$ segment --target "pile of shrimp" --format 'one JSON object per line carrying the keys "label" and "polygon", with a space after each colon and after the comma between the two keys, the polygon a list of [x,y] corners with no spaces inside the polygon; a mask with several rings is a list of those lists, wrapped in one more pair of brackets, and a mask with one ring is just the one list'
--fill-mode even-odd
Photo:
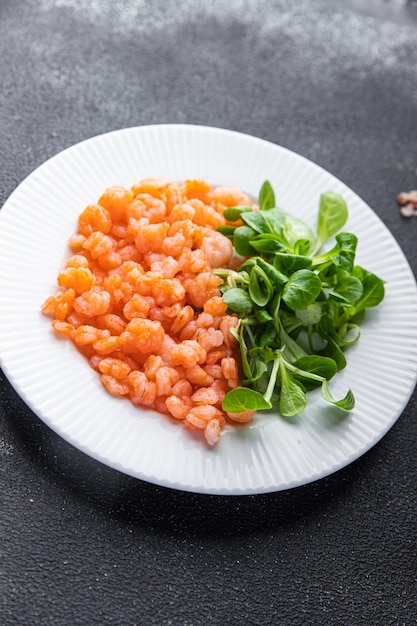
{"label": "pile of shrimp", "polygon": [[234,187],[212,187],[204,180],[193,180],[177,183],[152,178],[143,180],[128,189],[118,185],[107,188],[96,204],[88,205],[78,217],[78,231],[68,240],[72,255],[58,275],[56,293],[43,302],[42,311],[53,318],[52,327],[57,334],[70,339],[98,373],[105,389],[112,395],[127,398],[136,406],[147,407],[182,422],[189,429],[202,431],[208,444],[212,446],[218,441],[225,423],[248,422],[254,412],[226,413],[222,410],[222,401],[227,391],[238,386],[239,365],[237,343],[230,330],[238,324],[237,317],[228,313],[219,288],[223,281],[211,271],[219,267],[233,267],[234,260],[232,243],[215,229],[227,223],[223,215],[226,207],[252,204],[249,197]]}

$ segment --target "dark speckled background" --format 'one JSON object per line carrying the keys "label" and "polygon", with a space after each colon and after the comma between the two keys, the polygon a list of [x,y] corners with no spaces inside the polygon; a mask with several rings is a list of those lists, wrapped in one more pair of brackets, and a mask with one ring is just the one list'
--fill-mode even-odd
{"label": "dark speckled background", "polygon": [[[417,623],[417,486],[417,410],[415,393],[398,422],[379,444],[349,467],[321,481],[291,491],[253,497],[213,497],[171,491],[137,481],[101,465],[62,441],[30,412],[0,373],[0,623],[5,626],[152,625],[170,626],[237,625],[318,626],[332,624],[347,626],[411,626]],[[121,127],[163,122],[214,125],[256,135],[301,153],[342,179],[370,204],[398,240],[416,275],[417,269],[417,220],[402,219],[395,201],[398,191],[417,188],[417,5],[398,1],[248,0],[113,1],[109,0],[0,0],[0,206],[25,176],[52,155],[85,138]]]}

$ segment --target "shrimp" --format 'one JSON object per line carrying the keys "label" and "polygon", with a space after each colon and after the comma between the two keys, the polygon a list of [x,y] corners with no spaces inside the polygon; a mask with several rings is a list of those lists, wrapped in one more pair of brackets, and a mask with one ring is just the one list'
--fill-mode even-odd
{"label": "shrimp", "polygon": [[199,388],[191,397],[192,401],[196,404],[213,405],[219,404],[221,400],[219,393],[212,387],[205,388]]}
{"label": "shrimp", "polygon": [[127,209],[129,204],[133,198],[133,192],[119,185],[114,185],[114,186],[107,188],[100,198],[98,204],[103,207],[108,211],[113,222],[120,222],[125,218]]}
{"label": "shrimp", "polygon": [[196,308],[202,308],[207,300],[215,296],[221,295],[218,289],[218,286],[223,283],[222,279],[209,272],[203,272],[195,277],[195,279],[188,285],[188,291],[191,302]]}
{"label": "shrimp", "polygon": [[232,357],[226,357],[221,360],[221,365],[222,373],[224,377],[228,382],[229,387],[234,388],[238,386],[238,370],[236,360]]}
{"label": "shrimp", "polygon": [[175,318],[171,326],[170,330],[171,334],[178,334],[194,317],[194,311],[192,307],[187,305],[180,309]]}
{"label": "shrimp", "polygon": [[129,386],[125,383],[124,383],[110,375],[101,375],[101,381],[103,385],[110,394],[117,396],[125,396],[129,394]]}
{"label": "shrimp", "polygon": [[162,360],[161,356],[151,354],[147,359],[144,364],[144,372],[150,380],[154,379],[157,371],[164,365],[164,361]]}
{"label": "shrimp", "polygon": [[58,320],[64,321],[71,312],[73,302],[76,296],[76,291],[72,288],[70,288],[65,291],[58,292],[54,295],[49,297],[42,306],[43,313],[54,317]]}
{"label": "shrimp", "polygon": [[139,352],[143,354],[157,354],[163,343],[165,334],[164,330],[160,322],[139,318],[133,318],[126,326],[125,330],[120,334],[121,347],[127,352]]}
{"label": "shrimp", "polygon": [[237,342],[233,334],[240,321],[235,314],[229,315],[220,290],[223,280],[213,272],[215,268],[232,265],[235,260],[231,241],[217,231],[218,226],[227,223],[223,213],[226,206],[251,203],[248,197],[232,187],[212,189],[206,181],[196,179],[174,184],[158,178],[147,178],[127,189],[120,185],[108,186],[96,204],[89,204],[78,218],[78,232],[68,241],[73,253],[57,276],[57,292],[43,303],[42,311],[53,318],[53,329],[58,335],[70,339],[98,374],[105,389],[114,396],[127,397],[136,406],[149,407],[183,421],[186,428],[200,429],[209,445],[216,444],[226,420],[244,421],[252,416],[246,413],[226,416],[221,407],[225,393],[238,385]]}
{"label": "shrimp", "polygon": [[67,322],[56,319],[52,322],[52,326],[55,332],[59,335],[72,339],[74,335],[74,326]]}
{"label": "shrimp", "polygon": [[239,323],[239,319],[234,315],[230,316],[224,316],[220,323],[220,330],[223,335],[225,344],[228,348],[236,346],[237,342],[236,337],[232,334],[231,329],[238,327]]}
{"label": "shrimp", "polygon": [[192,368],[199,363],[203,363],[206,358],[206,351],[201,347],[197,341],[193,340],[184,340],[179,344],[175,344],[172,348],[171,352],[172,362],[174,366],[180,365],[188,368]]}
{"label": "shrimp", "polygon": [[201,226],[210,226],[213,230],[226,223],[226,221],[222,214],[214,208],[198,199],[191,199],[188,204],[194,209],[194,213],[193,222]]}
{"label": "shrimp", "polygon": [[72,256],[71,256],[66,263],[66,268],[71,267],[77,268],[82,267],[88,267],[89,263],[88,264],[88,259],[82,254],[76,254]]}
{"label": "shrimp", "polygon": [[74,340],[76,344],[81,346],[86,345],[92,344],[101,339],[109,336],[110,335],[109,331],[101,330],[91,325],[80,325],[74,332]]}
{"label": "shrimp", "polygon": [[190,204],[186,203],[182,203],[174,206],[171,210],[168,216],[168,222],[172,224],[173,223],[179,220],[187,220],[185,219],[193,220],[195,214],[195,210]]}
{"label": "shrimp", "polygon": [[231,241],[219,232],[210,230],[202,239],[200,244],[200,248],[205,254],[208,262],[212,268],[216,268],[224,266],[229,262],[233,254],[233,245]]}
{"label": "shrimp", "polygon": [[140,201],[144,204],[146,212],[146,216],[149,220],[149,224],[157,224],[163,222],[166,216],[166,205],[161,199],[153,197],[152,195],[145,193],[137,195],[136,200]]}
{"label": "shrimp", "polygon": [[248,195],[244,193],[235,187],[231,186],[218,186],[213,192],[212,196],[214,202],[219,203],[227,207],[238,206],[249,206],[252,204],[250,199]]}
{"label": "shrimp", "polygon": [[155,261],[150,264],[150,270],[164,278],[173,278],[178,271],[179,267],[178,261],[171,256],[167,256],[163,255],[163,259]]}
{"label": "shrimp", "polygon": [[138,370],[136,370],[129,373],[128,377],[129,391],[130,398],[133,404],[138,405],[146,406],[150,407],[154,404],[156,396],[156,387],[154,382],[148,380],[145,374]]}
{"label": "shrimp", "polygon": [[221,432],[220,423],[218,419],[214,418],[209,421],[205,427],[204,431],[204,435],[207,442],[210,446],[214,446],[219,440],[221,436]]}
{"label": "shrimp", "polygon": [[120,335],[126,327],[126,323],[124,319],[118,315],[111,313],[107,313],[96,317],[96,323],[99,328],[110,330],[113,335]]}
{"label": "shrimp", "polygon": [[183,203],[186,199],[184,191],[184,186],[178,185],[179,184],[169,183],[164,193],[167,209],[169,213],[175,205]]}
{"label": "shrimp", "polygon": [[86,240],[83,245],[83,248],[89,251],[93,259],[96,259],[102,255],[111,252],[113,249],[113,241],[109,236],[104,234],[99,231],[95,231]]}
{"label": "shrimp", "polygon": [[220,331],[213,328],[209,328],[200,331],[197,338],[198,343],[206,350],[207,354],[207,363],[209,358],[209,352],[214,348],[218,348],[222,345],[224,340],[223,335]]}
{"label": "shrimp", "polygon": [[183,398],[186,396],[191,397],[193,392],[193,388],[190,382],[184,378],[181,378],[178,382],[173,385],[172,390],[172,394]]}
{"label": "shrimp", "polygon": [[79,232],[86,237],[88,237],[92,234],[97,231],[104,233],[109,233],[112,227],[112,223],[109,211],[102,206],[96,205],[88,205],[80,215],[78,219],[79,225]]}
{"label": "shrimp", "polygon": [[227,309],[227,305],[224,301],[222,297],[218,296],[214,296],[205,302],[203,309],[205,313],[212,315],[213,317],[225,315]]}
{"label": "shrimp", "polygon": [[120,348],[121,341],[119,336],[110,336],[99,339],[93,343],[93,347],[96,352],[102,356],[106,355],[111,354]]}
{"label": "shrimp", "polygon": [[184,420],[191,408],[192,404],[191,399],[184,396],[181,398],[173,394],[167,397],[165,401],[165,404],[170,414],[175,418],[180,420]]}
{"label": "shrimp", "polygon": [[187,414],[185,418],[185,422],[189,425],[195,428],[204,430],[206,427],[208,422],[215,418],[217,411],[212,405],[204,404],[202,405],[193,407]]}
{"label": "shrimp", "polygon": [[196,364],[186,369],[186,377],[192,384],[197,385],[202,387],[205,386],[210,386],[214,382],[214,378],[210,375],[209,375],[200,365]]}
{"label": "shrimp", "polygon": [[98,369],[102,374],[109,375],[118,380],[121,380],[127,377],[131,370],[130,366],[126,362],[119,359],[113,358],[103,358],[98,364]]}
{"label": "shrimp", "polygon": [[132,186],[132,191],[135,196],[137,196],[140,194],[148,194],[158,198],[162,196],[169,186],[171,184],[163,179],[150,177],[142,180]]}
{"label": "shrimp", "polygon": [[[161,249],[165,254],[173,256],[174,258],[180,256],[186,246],[187,242],[185,236],[182,232],[177,232],[173,235],[169,236],[164,239],[161,245]],[[191,247],[192,243],[191,241],[189,247]]]}
{"label": "shrimp", "polygon": [[129,321],[136,317],[145,318],[147,317],[151,308],[154,307],[155,303],[154,299],[149,296],[143,296],[137,293],[132,295],[128,302],[124,305],[123,310],[123,314],[125,318]]}
{"label": "shrimp", "polygon": [[204,180],[200,179],[190,179],[185,181],[185,192],[188,198],[198,198],[206,200],[209,200],[211,189],[209,183]]}
{"label": "shrimp", "polygon": [[162,366],[156,371],[155,375],[156,395],[159,396],[167,396],[171,393],[172,387],[180,380],[180,376],[177,370],[171,367],[166,366]]}
{"label": "shrimp", "polygon": [[135,240],[135,244],[138,251],[143,254],[145,252],[158,252],[162,250],[162,244],[168,233],[169,228],[169,224],[165,222],[160,223],[150,224],[142,226],[136,235]]}
{"label": "shrimp", "polygon": [[90,290],[94,286],[95,280],[94,275],[88,267],[81,266],[77,267],[69,266],[58,274],[58,285],[70,289],[74,289],[75,293],[79,295],[86,291]]}
{"label": "shrimp", "polygon": [[74,308],[76,312],[89,316],[103,315],[108,312],[110,305],[111,297],[108,292],[97,287],[92,287],[92,288],[84,292],[74,300]]}
{"label": "shrimp", "polygon": [[108,252],[105,252],[98,257],[98,263],[101,269],[107,271],[114,269],[121,265],[122,261],[121,255],[117,252],[113,250],[109,250]]}
{"label": "shrimp", "polygon": [[250,421],[255,413],[257,412],[248,410],[247,411],[243,411],[238,413],[230,412],[226,412],[227,417],[236,422],[242,423],[246,423]]}

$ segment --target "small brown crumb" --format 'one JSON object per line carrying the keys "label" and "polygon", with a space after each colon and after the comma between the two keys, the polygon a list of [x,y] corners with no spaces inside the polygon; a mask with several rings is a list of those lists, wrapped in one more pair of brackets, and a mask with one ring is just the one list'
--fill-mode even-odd
{"label": "small brown crumb", "polygon": [[405,217],[410,217],[416,215],[417,209],[415,205],[413,203],[409,202],[409,203],[403,205],[400,209],[401,214]]}
{"label": "small brown crumb", "polygon": [[403,192],[399,193],[397,197],[397,201],[401,208],[400,209],[401,214],[405,217],[417,216],[417,190],[412,190],[408,192]]}

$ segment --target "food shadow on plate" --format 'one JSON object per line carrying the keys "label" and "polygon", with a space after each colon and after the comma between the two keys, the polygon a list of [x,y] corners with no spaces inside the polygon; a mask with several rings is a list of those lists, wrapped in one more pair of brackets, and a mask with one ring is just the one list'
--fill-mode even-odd
{"label": "food shadow on plate", "polygon": [[350,496],[357,480],[362,477],[370,461],[369,456],[376,453],[371,450],[366,457],[327,477],[303,486],[283,491],[253,495],[211,495],[175,490],[138,480],[106,466],[73,447],[37,418],[17,395],[13,400],[13,411],[9,405],[2,407],[7,435],[14,440],[15,454],[20,448],[21,454],[28,453],[29,464],[25,467],[32,482],[38,478],[31,466],[36,464],[36,470],[41,476],[42,489],[52,492],[60,491],[63,498],[83,515],[83,509],[88,512],[93,507],[99,515],[107,516],[131,528],[138,527],[158,532],[181,535],[228,537],[244,536],[289,526],[297,520],[320,516],[335,502]]}

